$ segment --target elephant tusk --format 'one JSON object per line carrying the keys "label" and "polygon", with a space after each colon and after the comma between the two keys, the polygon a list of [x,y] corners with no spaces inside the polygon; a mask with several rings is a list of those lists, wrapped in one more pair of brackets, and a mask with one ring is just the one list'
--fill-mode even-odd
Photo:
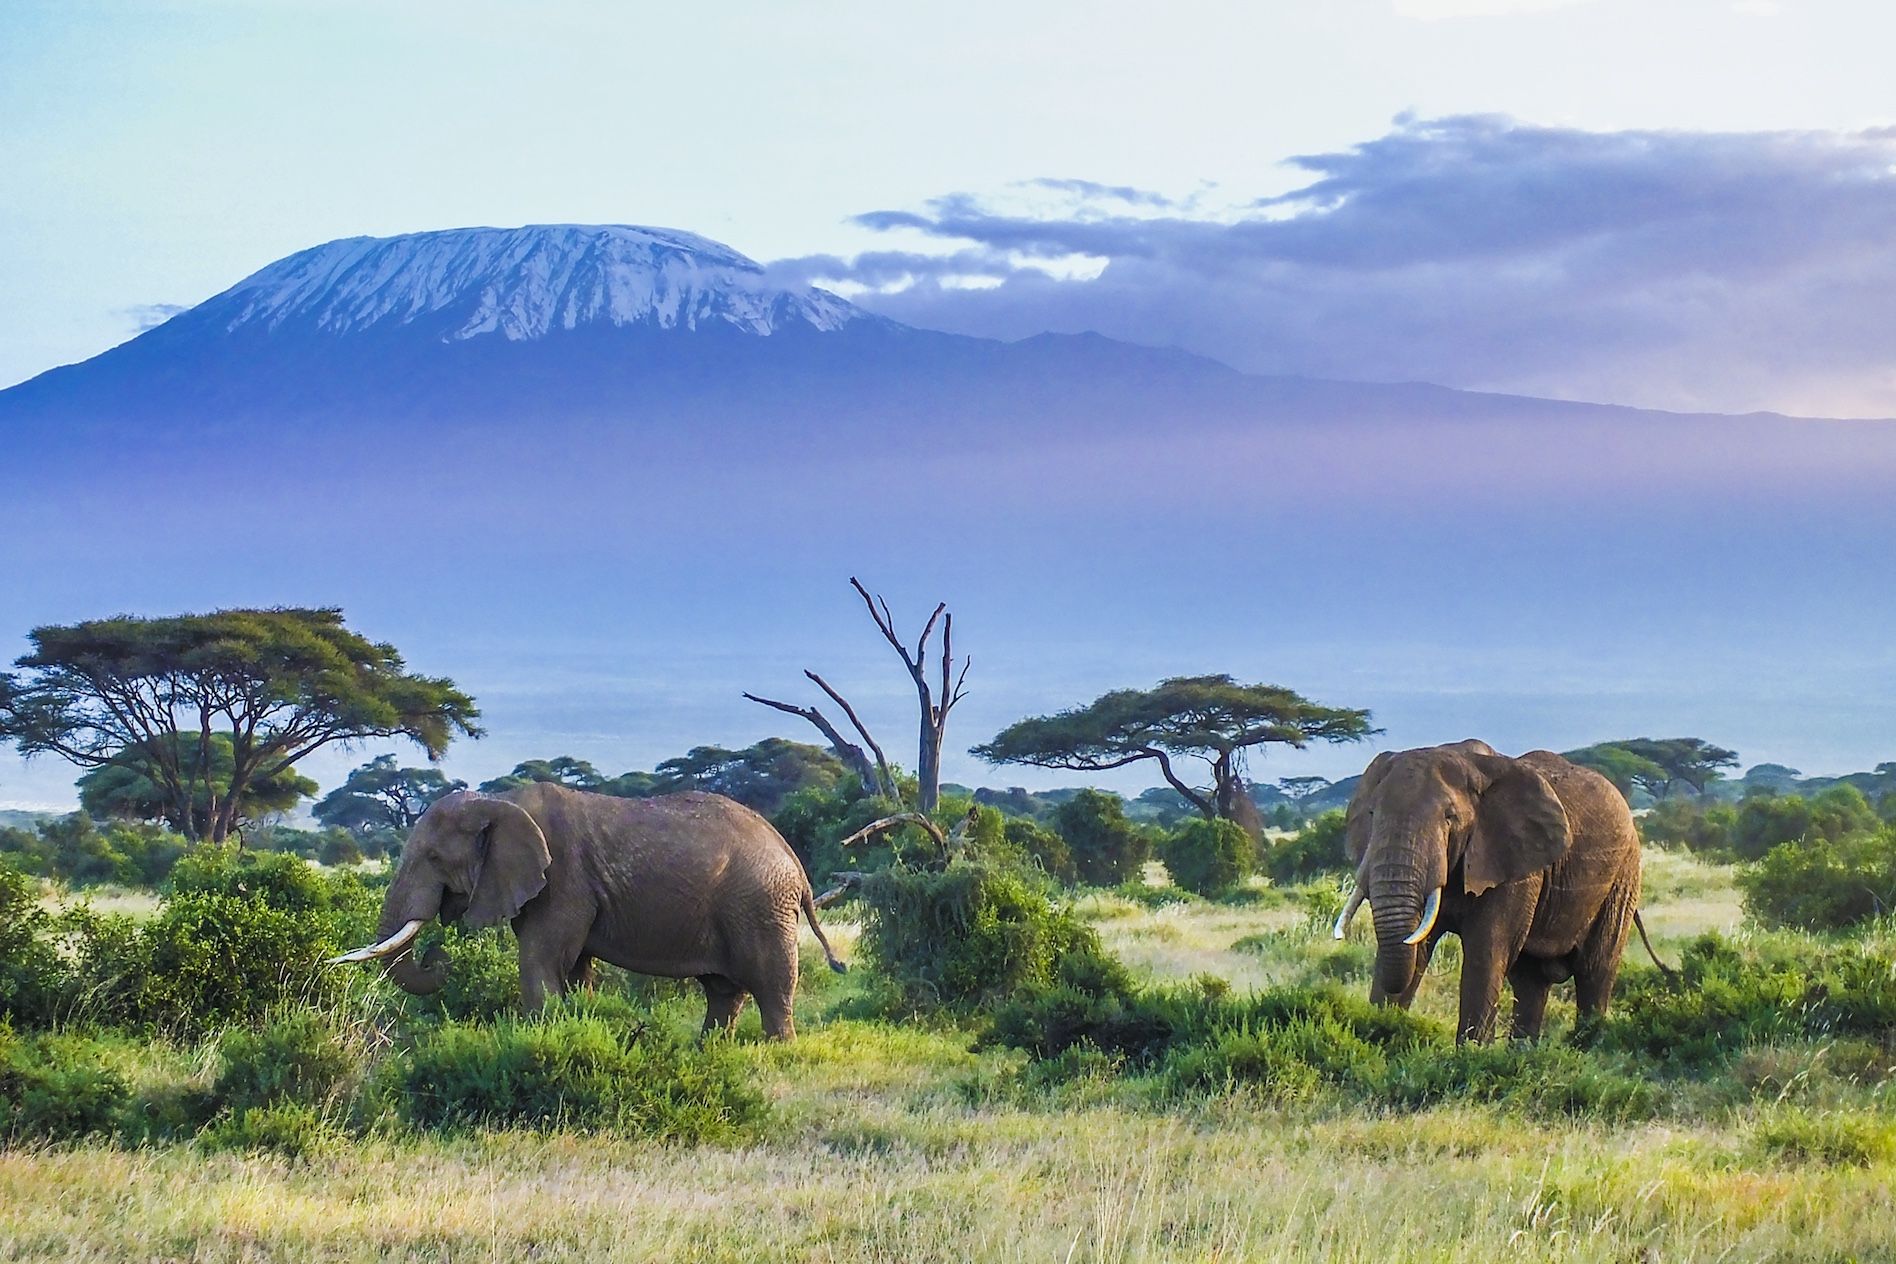
{"label": "elephant tusk", "polygon": [[1357,912],[1365,901],[1366,895],[1364,888],[1359,884],[1353,888],[1350,896],[1335,923],[1333,930],[1333,938],[1337,940],[1344,939],[1349,925]]}
{"label": "elephant tusk", "polygon": [[1438,887],[1432,890],[1427,900],[1418,926],[1403,942],[1409,945],[1414,945],[1423,941],[1432,929],[1439,913],[1442,889]]}
{"label": "elephant tusk", "polygon": [[323,964],[339,964],[360,962],[382,958],[398,951],[411,942],[427,924],[425,918],[408,921],[399,931],[383,941],[372,946],[360,948],[328,959]]}

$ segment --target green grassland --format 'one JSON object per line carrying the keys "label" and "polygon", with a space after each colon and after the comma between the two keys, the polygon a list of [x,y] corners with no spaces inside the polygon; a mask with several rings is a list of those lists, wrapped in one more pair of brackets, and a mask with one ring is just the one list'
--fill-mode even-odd
{"label": "green grassland", "polygon": [[[1553,1261],[1878,1260],[1896,1257],[1896,1109],[1889,1041],[1808,1036],[1750,1047],[1714,1072],[1669,1077],[1638,1117],[1464,1101],[1400,1110],[1329,1092],[1271,1093],[1250,1085],[1183,1095],[1103,1058],[1047,1076],[1020,1051],[983,1045],[978,1020],[862,1018],[868,970],[839,979],[808,969],[794,1045],[766,1044],[748,1013],[729,1053],[768,1103],[757,1124],[729,1138],[688,1144],[561,1131],[466,1131],[437,1136],[393,1127],[318,1136],[299,1147],[224,1148],[203,1142],[31,1144],[0,1151],[0,1260],[1055,1260],[1549,1260]],[[1330,940],[1325,889],[1256,889],[1233,901],[1146,898],[1142,891],[1081,895],[1075,908],[1142,981],[1228,980],[1237,992],[1287,985],[1367,990],[1368,944]],[[1707,930],[1743,943],[1751,936],[1727,867],[1649,852],[1647,921],[1668,960]],[[124,1049],[134,1077],[211,1076],[202,1045]],[[1456,955],[1450,942],[1423,988],[1417,1011],[1446,1028],[1453,1020]],[[700,1004],[680,990],[658,988],[652,1014],[680,1030],[695,1028]],[[1565,1043],[1574,1022],[1570,997],[1556,1000],[1548,1040]],[[848,957],[856,930],[837,909],[829,933]],[[1651,969],[1629,954],[1628,987]]]}

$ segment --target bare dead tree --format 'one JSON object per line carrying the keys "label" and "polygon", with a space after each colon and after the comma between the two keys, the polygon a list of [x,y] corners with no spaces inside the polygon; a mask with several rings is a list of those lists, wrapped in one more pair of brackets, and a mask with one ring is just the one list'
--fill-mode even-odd
{"label": "bare dead tree", "polygon": [[[849,582],[862,599],[878,629],[898,653],[917,690],[920,712],[917,810],[923,813],[933,811],[939,800],[940,758],[949,714],[965,694],[965,681],[972,659],[962,659],[958,676],[952,645],[952,614],[940,602],[928,619],[912,652],[895,632],[893,617],[885,600],[871,595],[855,576]],[[744,692],[745,699],[803,718],[821,731],[838,755],[854,768],[868,791],[895,798],[896,782],[882,750],[844,696],[811,670],[805,673],[841,710],[874,757],[873,764],[864,749],[843,737],[837,728],[821,711]],[[929,680],[928,644],[938,622],[943,626],[939,667],[939,695]]]}
{"label": "bare dead tree", "polygon": [[822,733],[838,756],[856,772],[865,790],[869,793],[886,797],[895,797],[896,783],[883,751],[863,724],[854,709],[843,696],[814,672],[806,670],[804,674],[840,707],[855,730],[874,754],[873,764],[863,748],[845,738],[830,720],[815,707],[802,707],[746,692],[741,695],[748,700],[805,719]]}
{"label": "bare dead tree", "polygon": [[[917,808],[924,813],[933,811],[939,799],[940,757],[950,710],[965,696],[965,681],[972,659],[963,660],[958,677],[954,672],[955,662],[952,646],[952,614],[947,612],[946,603],[939,603],[927,621],[911,654],[895,631],[893,617],[885,600],[872,596],[854,576],[849,583],[859,593],[879,631],[899,655],[917,690],[920,712]],[[932,692],[927,670],[928,642],[938,620],[942,623],[939,696]]]}

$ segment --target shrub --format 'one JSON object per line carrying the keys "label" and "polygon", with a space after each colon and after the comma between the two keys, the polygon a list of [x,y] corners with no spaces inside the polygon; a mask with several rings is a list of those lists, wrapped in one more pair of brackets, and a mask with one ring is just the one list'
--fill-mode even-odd
{"label": "shrub", "polygon": [[53,919],[40,904],[38,882],[0,861],[0,1020],[24,1027],[50,1024],[65,977],[64,967],[50,937]]}
{"label": "shrub", "polygon": [[889,1002],[896,1008],[974,1008],[1055,984],[1062,968],[1099,972],[1108,962],[1095,933],[1067,910],[1056,907],[1043,889],[1020,870],[977,859],[961,861],[943,872],[898,867],[870,875],[861,888],[866,917],[860,945],[893,992]]}
{"label": "shrub", "polygon": [[1282,885],[1305,882],[1331,874],[1347,874],[1351,871],[1345,848],[1345,813],[1341,810],[1332,810],[1319,816],[1307,824],[1295,835],[1268,848],[1262,856],[1263,868],[1273,882]]}
{"label": "shrub", "polygon": [[1161,842],[1161,857],[1175,884],[1184,889],[1202,895],[1215,895],[1236,886],[1256,868],[1257,846],[1249,834],[1235,822],[1200,818],[1185,823]]}
{"label": "shrub", "polygon": [[296,1160],[331,1151],[343,1137],[341,1129],[325,1114],[313,1106],[280,1099],[269,1104],[244,1108],[219,1118],[198,1134],[199,1143],[207,1148],[274,1152]]}
{"label": "shrub", "polygon": [[1636,820],[1641,839],[1650,845],[1721,857],[1730,853],[1739,817],[1739,811],[1725,805],[1709,805],[1699,799],[1665,798]]}
{"label": "shrub", "polygon": [[293,856],[240,854],[228,849],[205,848],[179,862],[157,914],[140,923],[81,912],[68,918],[77,956],[75,985],[90,1017],[176,1031],[201,1031],[258,1017],[287,1001],[335,995],[348,976],[321,968],[320,963],[345,938],[356,938],[373,915],[373,896],[352,876],[327,877]]}
{"label": "shrub", "polygon": [[466,1020],[514,1012],[520,1003],[518,942],[507,926],[486,930],[472,930],[456,926],[426,933],[414,950],[424,955],[430,945],[439,941],[449,954],[451,962],[441,989],[427,996],[404,996],[401,1003],[406,1013],[419,1016]]}
{"label": "shrub", "polygon": [[1080,872],[1069,846],[1061,835],[1029,817],[1009,817],[1005,823],[1004,834],[1007,843],[1035,862],[1052,878],[1064,885],[1075,885],[1080,879]]}
{"label": "shrub", "polygon": [[1576,1035],[1586,1045],[1635,1055],[1678,1068],[1695,1068],[1722,1061],[1743,1048],[1793,1040],[1856,1037],[1883,1039],[1896,1027],[1896,982],[1885,959],[1856,945],[1822,946],[1796,936],[1762,938],[1743,948],[1715,934],[1707,934],[1685,948],[1676,987],[1654,971],[1626,971],[1612,1012],[1595,1026]]}
{"label": "shrub", "polygon": [[8,1028],[0,1025],[0,1141],[11,1143],[30,1140],[68,1140],[115,1133],[131,1094],[125,1077],[109,1063],[104,1046],[95,1040],[68,1034],[16,1037]]}
{"label": "shrub", "polygon": [[1770,850],[1760,862],[1741,871],[1737,878],[1748,911],[1766,925],[1818,930],[1842,929],[1888,913],[1896,906],[1896,829],[1857,834],[1834,840],[1814,835],[1801,843],[1784,843]]}
{"label": "shrub", "polygon": [[1080,880],[1093,886],[1115,886],[1137,876],[1151,852],[1150,837],[1126,816],[1122,800],[1115,795],[1087,788],[1059,806],[1053,814],[1052,826],[1065,842]]}
{"label": "shrub", "polygon": [[328,1015],[309,1009],[288,1011],[256,1028],[232,1027],[217,1042],[220,1068],[213,1087],[214,1096],[234,1114],[287,1102],[316,1109],[333,1105],[341,1095],[357,1064]]}
{"label": "shrub", "polygon": [[1618,1122],[1652,1117],[1661,1102],[1659,1092],[1649,1079],[1617,1071],[1577,1048],[1551,1044],[1521,1045],[1466,1045],[1409,1052],[1391,1059],[1374,1091],[1381,1101],[1415,1110],[1447,1101],[1489,1102],[1513,1107],[1533,1116],[1560,1115],[1595,1118]]}
{"label": "shrub", "polygon": [[623,1009],[596,1001],[528,1019],[505,1019],[490,1025],[450,1022],[420,1035],[411,1051],[390,1061],[388,1074],[399,1110],[416,1127],[447,1129],[475,1127],[569,1128],[694,1142],[732,1138],[762,1117],[763,1099],[746,1081],[741,1064],[722,1041],[696,1045]]}

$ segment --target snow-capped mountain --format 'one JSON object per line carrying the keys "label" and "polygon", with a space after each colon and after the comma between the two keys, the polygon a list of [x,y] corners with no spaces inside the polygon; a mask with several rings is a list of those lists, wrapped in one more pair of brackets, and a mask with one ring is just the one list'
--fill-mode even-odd
{"label": "snow-capped mountain", "polygon": [[601,325],[693,330],[720,325],[763,337],[794,325],[827,332],[873,317],[833,294],[812,288],[790,289],[771,282],[759,264],[727,246],[684,231],[621,225],[568,225],[468,228],[385,237],[350,237],[314,247],[270,264],[198,308],[195,316],[228,332],[302,327],[340,335],[407,325],[451,342],[495,335],[513,342],[541,338],[554,331]]}

